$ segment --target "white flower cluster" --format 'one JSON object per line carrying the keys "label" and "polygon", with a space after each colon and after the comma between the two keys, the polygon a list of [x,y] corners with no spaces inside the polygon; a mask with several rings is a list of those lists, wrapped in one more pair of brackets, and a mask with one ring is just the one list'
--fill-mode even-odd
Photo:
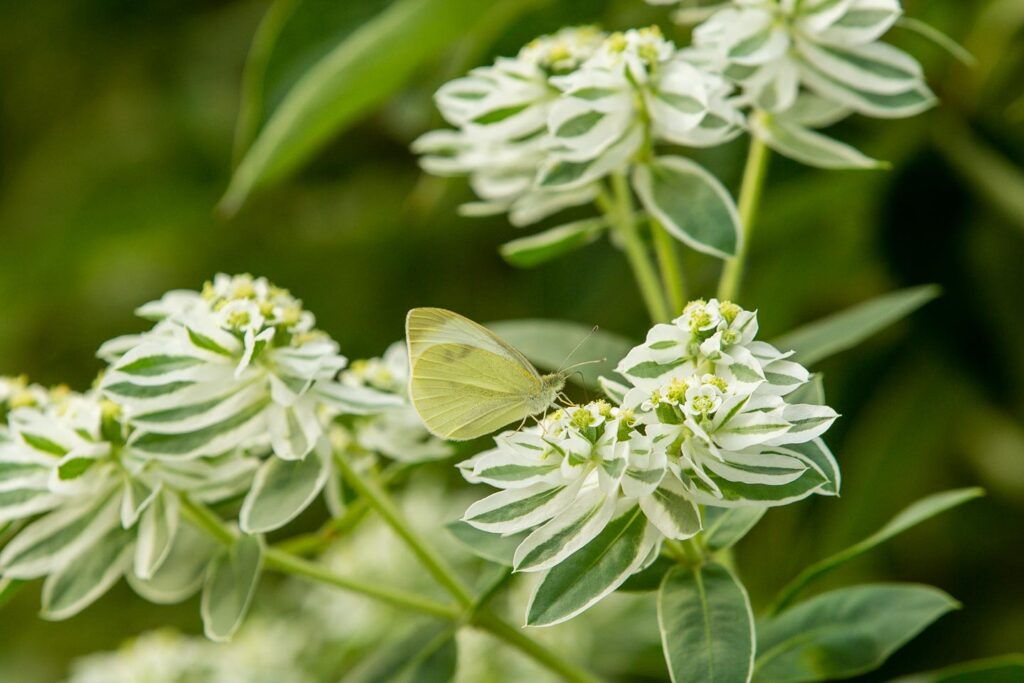
{"label": "white flower cluster", "polygon": [[326,489],[327,504],[338,514],[343,504],[330,435],[340,430],[358,444],[361,454],[413,461],[443,457],[450,451],[416,423],[406,395],[407,360],[398,344],[382,359],[359,362],[339,376],[346,363],[333,339],[315,329],[315,320],[294,297],[259,277],[219,275],[200,292],[176,291],[139,309],[140,315],[157,321],[151,331],[110,341],[98,353],[111,364],[94,389],[82,395],[61,387],[49,391],[20,379],[0,379],[0,524],[19,523],[21,527],[0,553],[0,577],[11,579],[45,578],[42,608],[51,619],[69,617],[94,601],[124,575],[141,596],[160,603],[185,599],[201,587],[205,570],[220,548],[180,520],[183,495],[195,503],[215,504],[244,495],[238,521],[243,532],[254,534],[274,530],[292,520]]}
{"label": "white flower cluster", "polygon": [[809,92],[843,110],[884,118],[911,116],[931,106],[935,99],[924,82],[920,65],[910,55],[879,41],[903,13],[899,0],[735,0],[694,29],[693,51],[741,86],[745,98],[762,110],[777,113],[789,111],[796,105],[801,92]]}
{"label": "white flower cluster", "polygon": [[[912,116],[934,106],[935,98],[925,82],[921,66],[912,56],[879,40],[898,20],[903,12],[899,0],[731,0],[706,9],[710,16],[693,30],[693,44],[686,52],[688,58],[713,72],[721,74],[740,89],[735,103],[754,110],[748,121],[750,132],[780,153],[810,165],[828,168],[869,167],[879,163],[846,145],[812,130],[836,123],[854,112],[878,118],[898,118]],[[679,19],[688,19],[694,12],[680,10]]]}
{"label": "white flower cluster", "polygon": [[599,181],[612,173],[626,172],[636,159],[650,155],[652,143],[698,146],[716,145],[737,135],[743,118],[727,100],[730,89],[725,80],[693,66],[655,27],[607,35],[589,27],[566,29],[525,46],[514,59],[500,59],[444,86],[435,98],[443,116],[457,129],[433,131],[414,142],[414,150],[424,155],[423,168],[438,175],[468,175],[481,202],[463,207],[466,212],[477,214],[509,212],[513,224],[528,225],[567,207],[592,201],[600,191]]}
{"label": "white flower cluster", "polygon": [[[179,493],[186,493],[196,501],[217,501],[239,494],[249,486],[258,463],[233,450],[213,458],[192,460],[156,460],[126,444],[127,429],[118,406],[102,398],[96,390],[82,395],[59,389],[45,401],[13,408],[7,416],[7,426],[0,433],[0,523],[34,520],[21,528],[0,553],[0,573],[5,578],[26,580],[45,576],[42,601],[44,614],[55,619],[72,616],[106,592],[122,575],[145,596],[147,586],[168,563],[175,564],[184,555],[201,563],[212,558],[212,549],[193,533],[179,530]],[[186,589],[189,595],[199,587],[193,581]]]}
{"label": "white flower cluster", "polygon": [[466,479],[503,489],[471,505],[463,520],[480,530],[506,535],[532,530],[515,551],[515,567],[521,571],[550,570],[605,534],[636,531],[630,561],[608,591],[655,559],[663,539],[685,540],[702,530],[700,504],[718,507],[783,505],[815,493],[836,495],[840,478],[835,461],[819,437],[838,416],[831,408],[789,400],[811,380],[808,371],[769,344],[756,340],[757,315],[728,302],[692,301],[676,321],[652,327],[645,343],[634,348],[616,368],[630,385],[605,382],[607,393],[619,406],[602,401],[557,410],[534,428],[504,433],[496,438],[496,447],[460,464]]}

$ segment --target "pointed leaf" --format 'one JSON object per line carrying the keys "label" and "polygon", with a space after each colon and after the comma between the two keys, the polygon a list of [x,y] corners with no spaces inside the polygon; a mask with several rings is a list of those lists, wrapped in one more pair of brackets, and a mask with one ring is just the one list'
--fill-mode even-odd
{"label": "pointed leaf", "polygon": [[792,683],[850,677],[877,668],[894,652],[941,616],[959,607],[958,603],[942,591],[928,586],[909,584],[867,584],[824,593],[799,604],[777,616],[758,624],[757,660],[755,664],[755,680],[764,683]]}
{"label": "pointed leaf", "polygon": [[795,350],[794,360],[806,366],[853,347],[879,331],[905,317],[939,295],[939,289],[933,284],[896,291],[868,301],[799,328],[773,341],[773,345],[784,351]]}
{"label": "pointed leaf", "polygon": [[373,19],[365,22],[313,64],[286,93],[241,160],[221,204],[222,210],[231,213],[237,210],[255,188],[283,177],[303,163],[336,134],[404,85],[422,63],[446,49],[478,22],[492,5],[471,0],[397,0]]}
{"label": "pointed leaf", "polygon": [[579,550],[548,571],[544,578],[535,590],[528,607],[526,623],[530,626],[548,626],[567,620],[584,611],[617,588],[642,565],[657,538],[657,533],[648,523],[639,507],[633,506],[615,517],[600,534]]}
{"label": "pointed leaf", "polygon": [[809,584],[836,568],[932,517],[984,495],[984,491],[979,488],[964,488],[934,494],[915,502],[900,512],[879,530],[855,544],[806,568],[780,592],[770,612],[776,613],[787,606],[798,593]]}
{"label": "pointed leaf", "polygon": [[797,124],[770,117],[751,117],[751,128],[753,133],[775,151],[787,157],[811,166],[827,169],[870,169],[887,167],[887,163],[870,158],[851,146]]}

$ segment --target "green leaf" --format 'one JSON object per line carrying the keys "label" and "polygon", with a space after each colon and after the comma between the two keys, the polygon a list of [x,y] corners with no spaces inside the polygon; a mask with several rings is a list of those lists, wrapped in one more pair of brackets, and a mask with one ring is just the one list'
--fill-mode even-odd
{"label": "green leaf", "polygon": [[522,268],[532,268],[590,244],[597,240],[607,227],[607,221],[603,218],[583,220],[552,228],[541,233],[510,241],[499,248],[500,254],[509,264]]}
{"label": "green leaf", "polygon": [[658,595],[658,620],[664,654],[673,683],[731,683],[749,681],[754,661],[754,623],[748,596],[743,586],[727,568],[716,563],[694,568],[677,567],[666,575]]}
{"label": "green leaf", "polygon": [[584,611],[617,588],[644,562],[654,542],[654,535],[639,507],[632,507],[612,520],[594,539],[547,572],[533,594],[527,610],[526,624],[530,626],[548,626],[567,620]]}
{"label": "green leaf", "polygon": [[901,290],[878,297],[794,330],[773,341],[773,345],[784,351],[795,350],[794,360],[806,366],[812,364],[855,346],[872,335],[905,317],[939,295],[940,291],[936,285],[926,285]]}
{"label": "green leaf", "polygon": [[702,536],[705,545],[710,551],[715,552],[731,547],[750,531],[760,520],[766,511],[765,507],[750,507],[722,508],[709,506],[704,509],[704,518],[703,522],[704,532]]}
{"label": "green leaf", "polygon": [[915,502],[900,512],[879,530],[855,544],[804,569],[799,575],[780,591],[769,613],[776,613],[787,606],[797,594],[809,584],[841,565],[936,515],[984,495],[984,491],[979,488],[963,488],[931,495]]}
{"label": "green leaf", "polygon": [[425,626],[391,644],[378,649],[344,679],[351,683],[446,683],[455,677],[457,665],[457,649],[454,630],[451,624]]}
{"label": "green leaf", "polygon": [[773,117],[757,116],[751,118],[751,131],[774,150],[782,155],[811,166],[827,169],[869,169],[886,168],[890,164],[866,156],[851,146],[822,134],[796,124]]}
{"label": "green leaf", "polygon": [[1011,654],[1002,656],[968,662],[931,672],[921,673],[895,679],[890,683],[1018,683],[1024,679],[1024,654]]}
{"label": "green leaf", "polygon": [[258,583],[263,561],[263,547],[261,539],[255,536],[242,536],[231,547],[226,549],[212,561],[206,578],[201,603],[201,612],[205,635],[213,641],[222,642],[229,641],[242,623],[250,605]]}
{"label": "green leaf", "polygon": [[330,471],[328,464],[319,453],[319,449],[314,449],[301,460],[287,461],[277,457],[271,457],[262,464],[246,497],[240,513],[240,525],[243,531],[250,534],[267,532],[284,526],[307,508],[323,488]]}
{"label": "green leaf", "polygon": [[90,505],[58,509],[35,521],[20,531],[6,546],[0,554],[0,568],[5,577],[26,579],[40,577],[60,568],[98,541],[118,522],[118,500],[108,494]]}
{"label": "green leaf", "polygon": [[702,167],[691,160],[675,156],[656,157],[650,164],[637,165],[633,175],[633,185],[646,211],[659,220],[673,236],[696,250],[721,258],[727,258],[736,255],[740,238],[738,213],[734,201],[720,181]]}
{"label": "green leaf", "polygon": [[868,584],[824,593],[799,604],[774,618],[758,623],[758,638],[754,680],[763,683],[792,683],[850,677],[877,668],[894,652],[942,615],[959,607],[958,603],[942,591],[928,586],[909,584]]}
{"label": "green leaf", "polygon": [[447,49],[470,30],[491,8],[493,4],[468,0],[396,0],[378,15],[362,24],[311,65],[282,97],[238,165],[220,205],[221,210],[229,214],[237,211],[254,189],[283,177],[303,163],[333,137],[395,92],[411,78],[421,64]]}
{"label": "green leaf", "polygon": [[205,574],[219,547],[210,537],[189,524],[180,524],[176,532],[170,549],[156,571],[148,578],[142,578],[132,571],[126,575],[127,581],[140,596],[149,601],[158,604],[172,604],[180,602],[195,594],[203,585]]}
{"label": "green leaf", "polygon": [[581,384],[592,389],[599,389],[598,376],[612,376],[618,361],[634,346],[631,341],[617,334],[568,321],[533,319],[498,321],[487,327],[518,349],[532,362],[540,368],[548,370],[556,370],[576,362],[599,361],[580,366],[569,379],[578,379]]}
{"label": "green leaf", "polygon": [[167,558],[173,548],[179,521],[179,500],[176,495],[164,489],[152,501],[139,520],[134,564],[132,569],[140,578],[151,578]]}
{"label": "green leaf", "polygon": [[458,520],[447,523],[445,527],[452,536],[462,545],[476,555],[486,560],[511,567],[514,551],[526,536],[525,532],[508,536],[485,532],[475,528],[462,520]]}
{"label": "green leaf", "polygon": [[90,548],[61,570],[48,576],[43,586],[42,597],[42,617],[52,620],[67,619],[77,614],[103,595],[121,576],[130,563],[132,532],[117,526]]}

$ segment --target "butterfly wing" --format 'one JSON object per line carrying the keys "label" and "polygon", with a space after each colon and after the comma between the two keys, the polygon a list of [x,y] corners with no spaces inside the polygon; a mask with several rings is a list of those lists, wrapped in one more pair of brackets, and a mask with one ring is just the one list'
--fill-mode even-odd
{"label": "butterfly wing", "polygon": [[406,321],[406,333],[410,362],[414,363],[418,356],[425,350],[437,344],[463,344],[482,349],[506,358],[510,361],[520,365],[539,380],[540,375],[529,360],[519,351],[483,326],[457,313],[439,308],[417,308],[409,311]]}
{"label": "butterfly wing", "polygon": [[411,367],[409,391],[413,405],[429,430],[436,435],[452,440],[467,440],[486,434],[529,415],[544,387],[540,375],[520,353],[485,328],[457,314],[441,309],[413,309],[407,319],[407,337]]}

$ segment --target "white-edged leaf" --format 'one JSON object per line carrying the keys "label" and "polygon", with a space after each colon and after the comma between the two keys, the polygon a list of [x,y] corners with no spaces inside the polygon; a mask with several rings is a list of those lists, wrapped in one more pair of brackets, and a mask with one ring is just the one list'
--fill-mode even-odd
{"label": "white-edged leaf", "polygon": [[758,623],[755,680],[764,683],[794,683],[844,678],[867,672],[879,666],[896,650],[941,616],[959,607],[958,603],[944,592],[929,586],[910,584],[866,584],[824,593],[801,603],[774,617]]}
{"label": "white-edged leaf", "polygon": [[664,654],[673,683],[741,683],[750,680],[754,659],[754,623],[748,596],[743,586],[727,568],[717,563],[710,563],[700,567],[691,568],[675,567],[665,577],[658,593],[658,619]]}
{"label": "white-edged leaf", "polygon": [[126,574],[126,579],[136,593],[148,601],[158,604],[172,604],[180,602],[194,595],[202,586],[208,568],[220,546],[208,536],[189,524],[180,524],[166,557],[152,575],[147,579],[140,578],[133,571]]}
{"label": "white-edged leaf", "polygon": [[648,523],[638,505],[624,509],[590,542],[548,571],[533,593],[527,611],[526,624],[530,626],[549,626],[565,621],[584,611],[620,586],[627,578],[641,568],[661,535]]}
{"label": "white-edged leaf", "polygon": [[582,481],[577,481],[572,484],[555,486],[543,483],[523,488],[505,490],[491,495],[473,504],[467,509],[463,521],[480,530],[491,533],[509,534],[521,532],[544,522],[559,513],[575,499]]}
{"label": "white-edged leaf", "polygon": [[775,151],[787,157],[811,166],[827,169],[865,169],[886,168],[888,164],[865,155],[853,147],[835,139],[796,124],[775,117],[765,116],[756,116],[749,119],[752,133]]}
{"label": "white-edged leaf", "polygon": [[696,250],[721,258],[733,257],[738,251],[740,238],[739,217],[734,201],[720,181],[698,164],[686,158],[675,156],[661,156],[646,164],[637,165],[633,174],[633,186],[645,209],[653,216],[675,237]]}
{"label": "white-edged leaf", "polygon": [[118,498],[109,494],[90,505],[58,509],[37,520],[23,529],[6,546],[0,556],[0,571],[7,577],[28,579],[42,576],[58,569],[96,542],[118,523]]}
{"label": "white-edged leaf", "polygon": [[325,460],[321,446],[310,451],[302,460],[284,460],[272,456],[262,464],[246,497],[240,513],[240,525],[243,531],[250,534],[267,532],[284,526],[309,506],[323,488],[330,473],[329,460]]}
{"label": "white-edged leaf", "polygon": [[134,574],[143,579],[150,579],[168,556],[173,546],[178,527],[180,502],[176,495],[164,490],[153,501],[142,515],[137,528],[138,533],[133,568]]}
{"label": "white-edged leaf", "polygon": [[684,540],[692,537],[701,531],[701,515],[695,503],[690,499],[686,490],[675,476],[665,475],[652,493],[639,499],[640,506],[649,521],[663,534],[669,539]]}
{"label": "white-edged leaf", "polygon": [[132,532],[116,526],[67,566],[59,571],[49,575],[43,585],[42,596],[42,617],[51,620],[62,620],[74,616],[98,599],[121,577],[131,561],[131,549]]}
{"label": "white-edged leaf", "polygon": [[615,499],[607,496],[600,488],[594,488],[582,493],[565,509],[545,524],[531,533],[516,549],[513,562],[516,571],[539,571],[554,566],[593,539],[607,524],[615,511]]}
{"label": "white-edged leaf", "polygon": [[259,580],[263,559],[263,544],[261,538],[254,536],[242,536],[230,547],[225,549],[212,561],[206,576],[201,603],[201,613],[206,636],[215,642],[225,642],[230,640],[241,625],[248,610]]}

